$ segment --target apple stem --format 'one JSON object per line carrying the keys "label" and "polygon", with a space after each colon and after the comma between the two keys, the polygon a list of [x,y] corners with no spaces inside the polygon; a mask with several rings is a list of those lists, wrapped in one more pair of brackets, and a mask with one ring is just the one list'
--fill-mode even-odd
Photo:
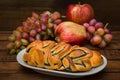
{"label": "apple stem", "polygon": [[105,24],[104,29],[106,29],[109,24],[110,23],[106,23],[106,26]]}
{"label": "apple stem", "polygon": [[79,0],[78,4],[80,5],[81,4]]}

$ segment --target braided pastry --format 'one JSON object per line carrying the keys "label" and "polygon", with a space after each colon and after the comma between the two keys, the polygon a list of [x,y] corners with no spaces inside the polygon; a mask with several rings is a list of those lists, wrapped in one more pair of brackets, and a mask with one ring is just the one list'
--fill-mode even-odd
{"label": "braided pastry", "polygon": [[37,40],[28,45],[26,49],[26,53],[23,56],[24,61],[28,63],[29,65],[38,67],[47,69],[58,70],[70,71],[74,72],[81,71],[86,71],[90,70],[94,67],[100,66],[103,62],[103,60],[99,52],[98,51],[94,51],[89,49],[85,47],[80,47],[77,45],[71,46],[71,45],[64,42],[57,43],[53,41],[48,40],[44,41]]}

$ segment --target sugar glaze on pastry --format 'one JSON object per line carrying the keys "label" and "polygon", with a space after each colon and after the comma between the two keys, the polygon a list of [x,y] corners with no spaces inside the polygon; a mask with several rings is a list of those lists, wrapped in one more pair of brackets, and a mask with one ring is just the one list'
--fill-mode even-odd
{"label": "sugar glaze on pastry", "polygon": [[43,41],[37,40],[31,43],[27,46],[25,54],[23,56],[23,60],[29,65],[42,68],[54,70],[69,71],[73,72],[88,71],[95,67],[97,67],[103,64],[103,60],[101,56],[100,52],[92,50],[89,49],[85,47],[81,47],[77,45],[71,46],[71,45],[64,42],[57,43],[54,41],[49,40]]}

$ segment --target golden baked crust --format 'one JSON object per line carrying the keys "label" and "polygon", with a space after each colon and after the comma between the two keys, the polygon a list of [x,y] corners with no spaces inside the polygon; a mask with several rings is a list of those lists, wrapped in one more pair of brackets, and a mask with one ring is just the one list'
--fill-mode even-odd
{"label": "golden baked crust", "polygon": [[49,40],[43,41],[41,41],[37,40],[33,42],[27,46],[27,48],[26,52],[23,56],[23,60],[29,64],[29,65],[38,67],[43,68],[55,70],[60,70],[76,72],[81,71],[86,71],[90,70],[94,67],[101,66],[99,65],[103,64],[103,60],[101,56],[100,52],[92,50],[89,49],[85,47],[81,47],[77,45],[71,46],[71,45],[64,42],[57,43],[54,41]]}

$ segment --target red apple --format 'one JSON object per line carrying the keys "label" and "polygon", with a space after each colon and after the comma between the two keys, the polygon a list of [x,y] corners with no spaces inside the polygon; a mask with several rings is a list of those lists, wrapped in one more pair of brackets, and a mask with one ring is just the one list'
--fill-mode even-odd
{"label": "red apple", "polygon": [[92,7],[88,4],[82,4],[84,5],[78,4],[70,4],[67,9],[66,12],[67,19],[74,22],[81,24],[82,24],[91,20],[94,16],[94,11]]}
{"label": "red apple", "polygon": [[57,41],[62,41],[72,44],[72,45],[76,44],[80,45],[79,44],[83,43],[83,42],[86,38],[87,36],[86,31],[84,27],[84,26],[78,24],[73,22],[67,21],[65,22],[63,22],[58,25],[55,30],[55,33]]}

